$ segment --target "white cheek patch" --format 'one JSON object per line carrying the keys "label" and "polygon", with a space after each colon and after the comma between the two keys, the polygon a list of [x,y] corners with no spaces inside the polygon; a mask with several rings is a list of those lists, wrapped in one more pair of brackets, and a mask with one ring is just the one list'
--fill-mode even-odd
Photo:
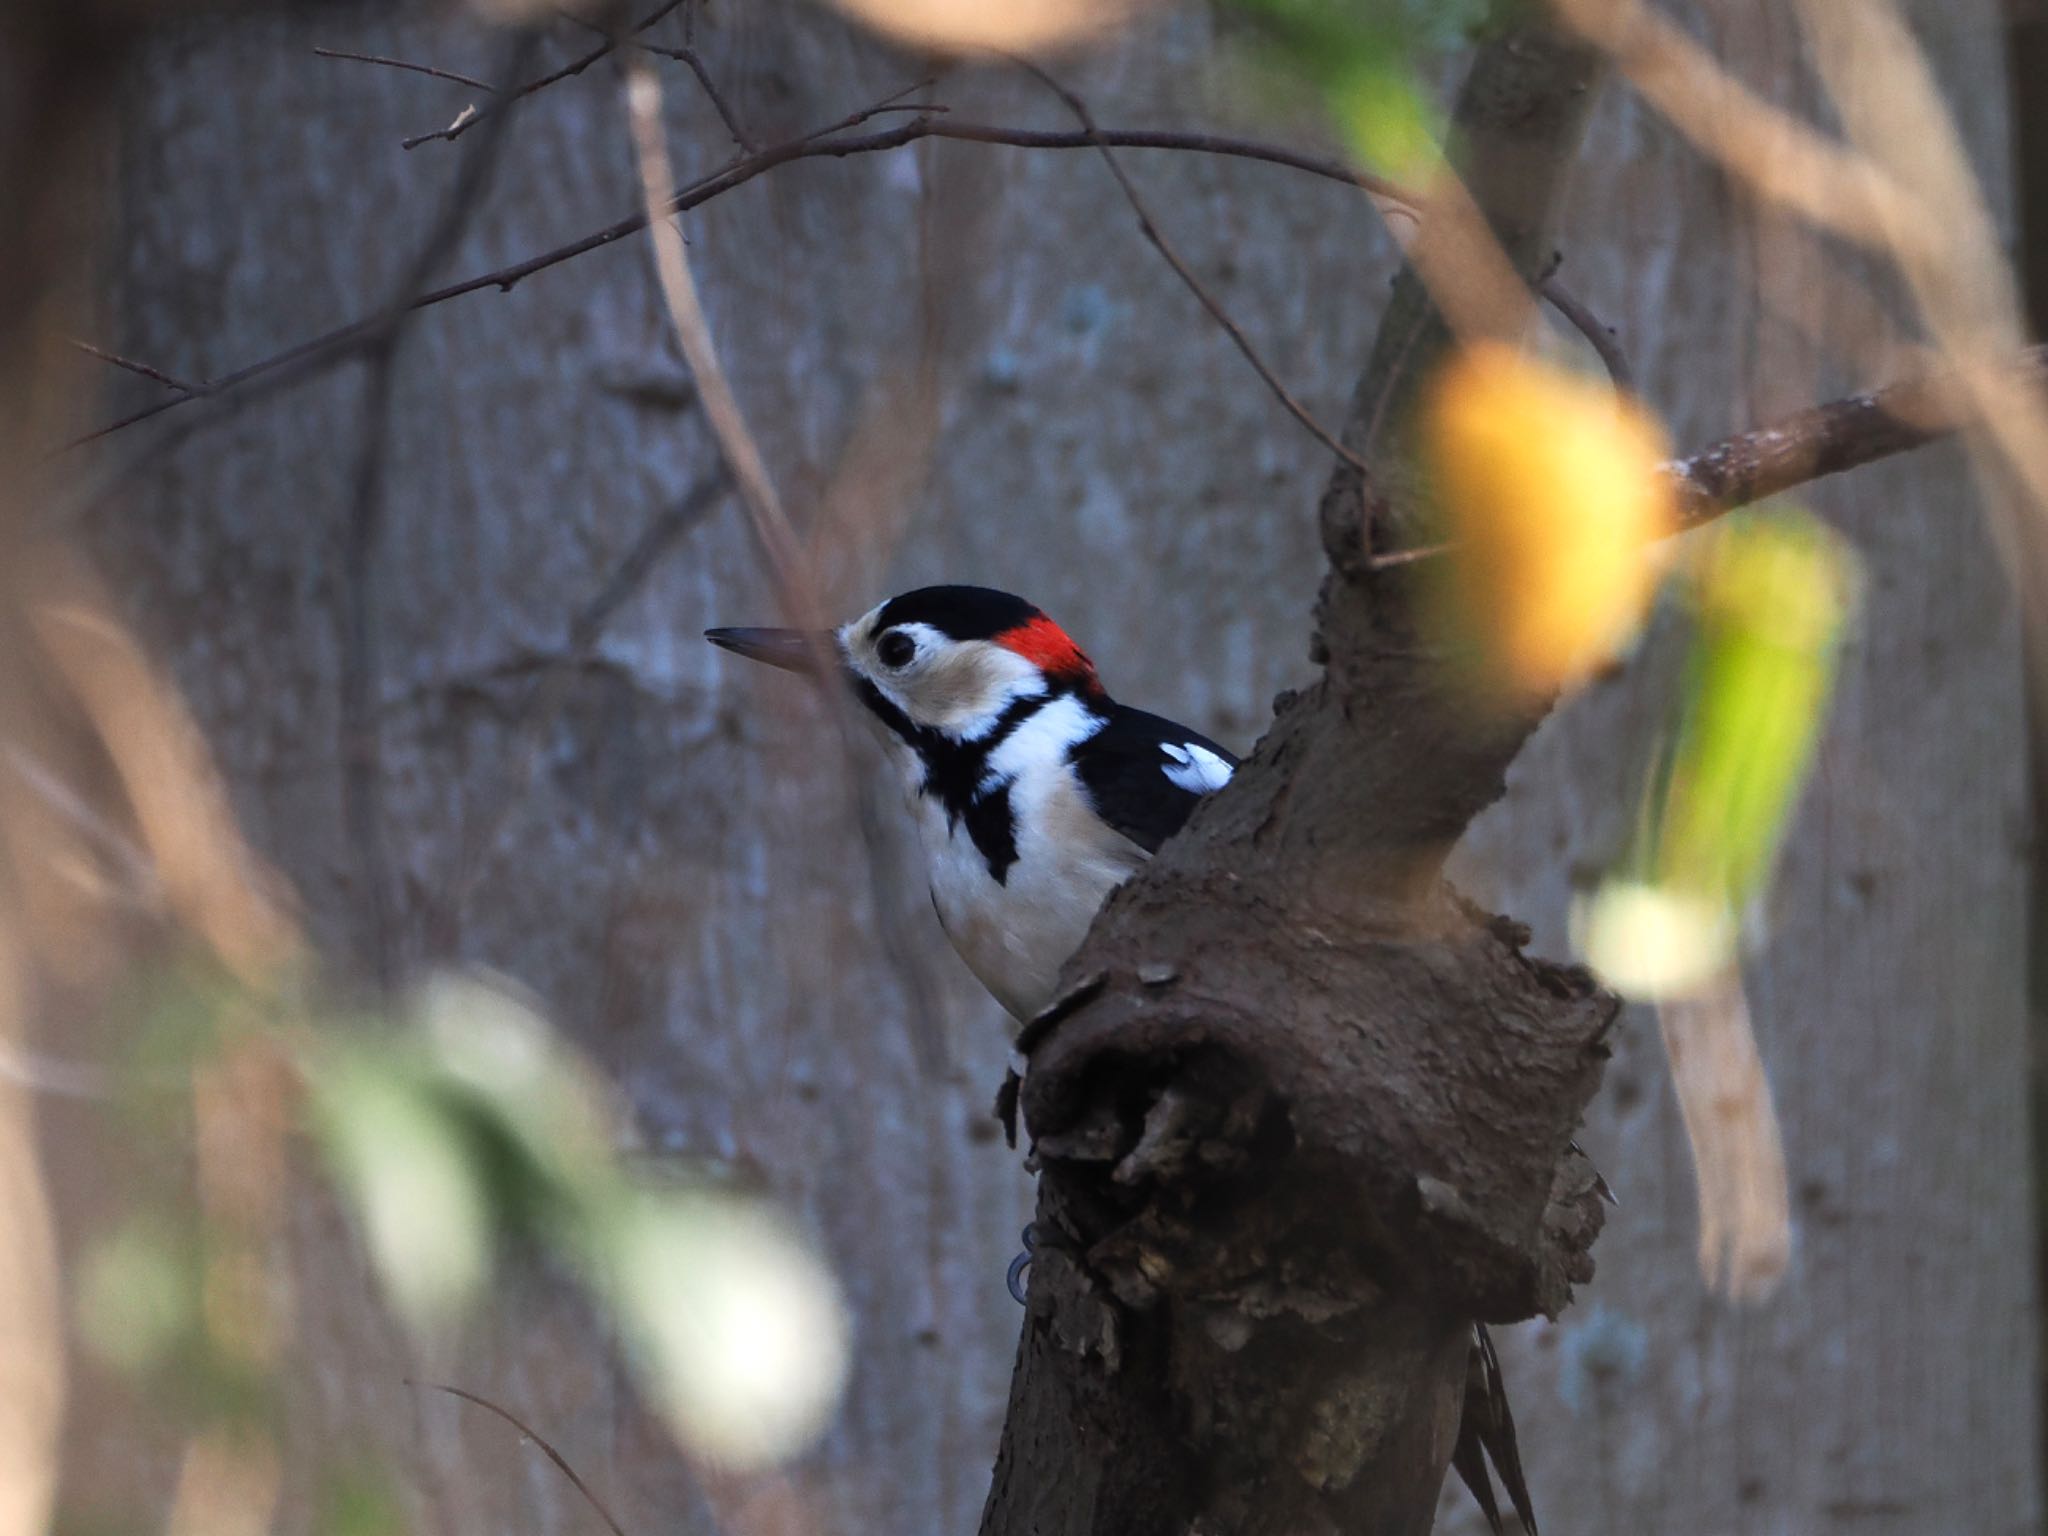
{"label": "white cheek patch", "polygon": [[913,621],[891,626],[889,632],[902,634],[916,645],[915,657],[905,668],[884,667],[878,654],[879,638],[872,633],[876,618],[871,613],[840,631],[841,641],[855,669],[913,723],[961,742],[979,741],[994,731],[1013,704],[1048,693],[1046,682],[1036,667],[1024,658],[986,641],[955,641],[931,625]]}
{"label": "white cheek patch", "polygon": [[959,740],[967,742],[981,740],[994,731],[1011,705],[1021,700],[1041,696],[1046,692],[1044,681],[1034,670],[1006,679],[978,679],[979,689],[964,692],[972,712],[969,719],[954,732]]}
{"label": "white cheek patch", "polygon": [[1163,770],[1167,779],[1176,786],[1195,794],[1209,794],[1221,789],[1230,781],[1233,771],[1230,765],[1214,752],[1196,743],[1162,744],[1161,749],[1169,764]]}

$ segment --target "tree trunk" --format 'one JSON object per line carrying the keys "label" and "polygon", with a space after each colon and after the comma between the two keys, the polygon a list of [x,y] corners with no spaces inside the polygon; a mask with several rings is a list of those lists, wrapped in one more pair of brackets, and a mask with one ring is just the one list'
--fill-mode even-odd
{"label": "tree trunk", "polygon": [[[1557,1314],[1583,1278],[1602,1211],[1583,1159],[1566,1152],[1605,1058],[1616,1003],[1583,974],[1523,957],[1514,925],[1482,917],[1438,884],[1442,857],[1500,780],[1538,715],[1479,716],[1414,622],[1413,574],[1368,560],[1419,535],[1397,446],[1417,383],[1438,363],[1447,340],[1412,270],[1399,283],[1344,434],[1369,471],[1339,467],[1320,519],[1330,562],[1314,649],[1326,665],[1314,687],[1285,699],[1256,755],[1143,875],[1118,892],[1066,974],[1075,990],[1026,1030],[1025,1118],[1043,1167],[1038,1233],[1062,1261],[1035,1266],[1032,1308],[984,1536],[1031,1532],[1427,1533],[1459,1430],[1475,1323]],[[1574,158],[1599,69],[1594,53],[1531,25],[1485,45],[1460,95],[1451,154],[1510,259],[1532,284],[1548,261],[1550,210]],[[1041,1447],[1046,1419],[1074,1413],[1091,1430],[1051,1457]]]}

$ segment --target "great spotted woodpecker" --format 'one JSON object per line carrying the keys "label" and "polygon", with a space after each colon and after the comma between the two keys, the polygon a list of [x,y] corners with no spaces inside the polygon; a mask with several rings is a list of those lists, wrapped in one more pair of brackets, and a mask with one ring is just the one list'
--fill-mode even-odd
{"label": "great spotted woodpecker", "polygon": [[[949,940],[980,981],[1021,1025],[1052,1001],[1062,965],[1078,948],[1104,899],[1181,828],[1198,802],[1230,782],[1238,759],[1199,732],[1112,700],[1086,654],[1043,612],[1020,598],[986,588],[953,585],[922,588],[891,599],[828,635],[758,628],[712,628],[705,638],[736,654],[798,673],[837,670],[881,729],[918,821],[933,905]],[[1486,1463],[1489,1454],[1528,1533],[1537,1532],[1497,1359],[1484,1327],[1474,1334],[1464,1415],[1452,1459],[1497,1536],[1503,1529]]]}
{"label": "great spotted woodpecker", "polygon": [[792,670],[813,671],[821,649],[842,668],[856,696],[878,723],[906,784],[924,850],[932,901],[947,935],[973,973],[1020,1024],[1051,1002],[1060,968],[1079,946],[1104,898],[1185,822],[1194,805],[1229,781],[1237,759],[1201,733],[1111,700],[1088,658],[1056,623],[1023,599],[976,586],[936,586],[894,597],[823,640],[783,630],[713,629],[706,639],[737,654]]}

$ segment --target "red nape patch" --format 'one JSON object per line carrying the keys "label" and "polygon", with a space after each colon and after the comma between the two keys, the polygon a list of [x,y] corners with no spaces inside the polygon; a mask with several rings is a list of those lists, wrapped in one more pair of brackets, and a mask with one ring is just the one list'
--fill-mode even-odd
{"label": "red nape patch", "polygon": [[994,637],[996,643],[1031,662],[1048,676],[1079,682],[1086,691],[1095,692],[1100,688],[1092,663],[1069,636],[1050,618],[1040,615],[1023,624],[1001,632]]}

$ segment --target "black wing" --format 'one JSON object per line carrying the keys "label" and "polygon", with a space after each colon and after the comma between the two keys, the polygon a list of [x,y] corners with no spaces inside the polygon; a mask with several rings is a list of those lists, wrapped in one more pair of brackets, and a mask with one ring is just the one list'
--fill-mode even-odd
{"label": "black wing", "polygon": [[1195,805],[1225,782],[1239,762],[1234,755],[1202,734],[1147,712],[1112,704],[1106,726],[1070,750],[1069,757],[1101,818],[1150,854],[1183,826]]}

